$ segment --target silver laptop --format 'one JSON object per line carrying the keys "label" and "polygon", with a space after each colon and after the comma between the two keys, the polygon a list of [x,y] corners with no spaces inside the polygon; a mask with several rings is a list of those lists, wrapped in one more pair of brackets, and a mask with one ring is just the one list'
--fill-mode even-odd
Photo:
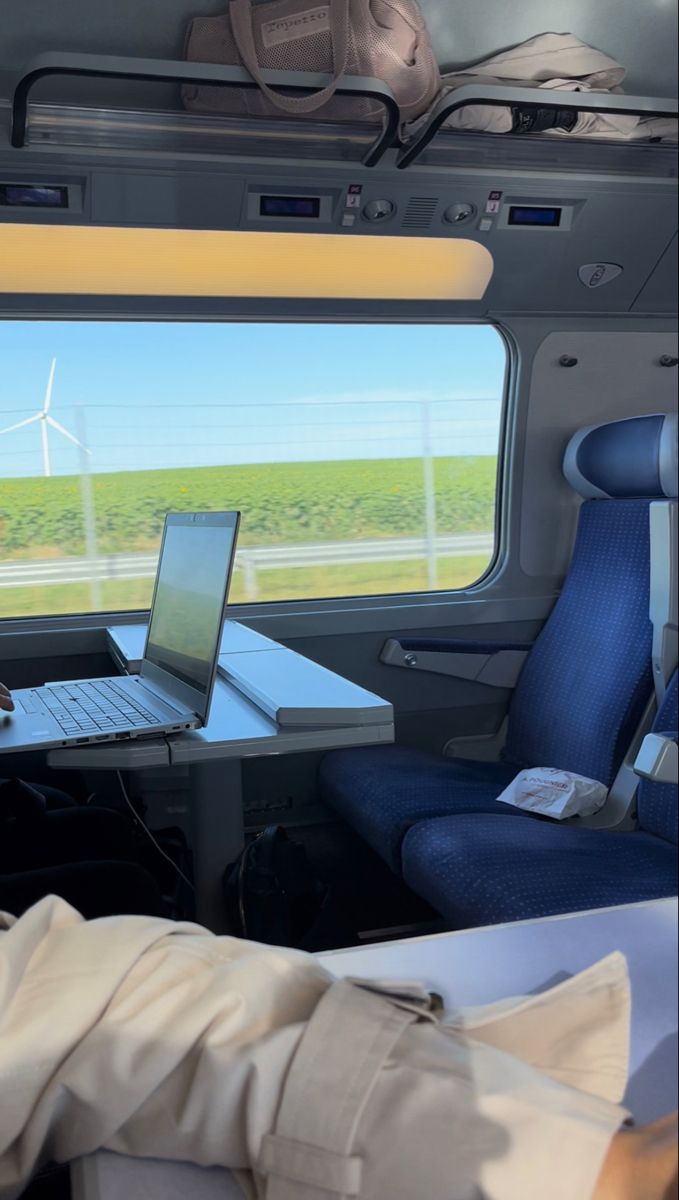
{"label": "silver laptop", "polygon": [[0,752],[110,741],[198,728],[207,722],[213,691],[240,516],[238,512],[170,513],[166,517],[145,649],[139,675],[46,684],[42,687],[13,691],[15,712],[0,722]]}

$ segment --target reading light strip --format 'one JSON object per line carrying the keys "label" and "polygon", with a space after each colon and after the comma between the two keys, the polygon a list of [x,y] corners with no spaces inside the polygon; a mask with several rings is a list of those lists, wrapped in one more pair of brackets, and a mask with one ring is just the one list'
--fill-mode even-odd
{"label": "reading light strip", "polygon": [[493,261],[488,249],[476,242],[460,238],[431,238],[311,233],[217,231],[1,223],[0,228],[0,290],[6,293],[194,296],[436,300],[481,299],[492,275]]}

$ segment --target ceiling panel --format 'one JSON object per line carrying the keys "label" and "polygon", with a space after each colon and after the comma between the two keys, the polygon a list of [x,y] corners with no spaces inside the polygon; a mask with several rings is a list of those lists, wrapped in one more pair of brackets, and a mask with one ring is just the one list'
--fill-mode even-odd
{"label": "ceiling panel", "polygon": [[[524,0],[520,6],[501,0],[475,0],[475,4],[451,4],[449,0],[420,0],[441,66],[455,68],[481,59],[501,49],[545,31],[571,32],[609,53],[628,68],[626,91],[649,95],[677,95],[677,8],[675,0],[646,0],[644,6],[621,0],[568,0]],[[88,0],[23,0],[3,5],[0,45],[0,95],[8,95],[17,67],[38,52],[60,50],[172,58],[181,57],[186,23],[197,14],[217,14],[227,9],[226,0],[117,0],[114,5]],[[142,84],[115,85],[53,80],[42,84],[40,94],[59,99],[81,99],[89,96],[132,105],[175,102],[176,91],[164,87],[151,91]]]}

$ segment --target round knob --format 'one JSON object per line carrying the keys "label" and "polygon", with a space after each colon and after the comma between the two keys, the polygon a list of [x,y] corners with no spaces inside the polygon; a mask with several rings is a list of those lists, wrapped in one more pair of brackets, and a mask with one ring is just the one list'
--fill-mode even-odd
{"label": "round knob", "polygon": [[474,204],[463,202],[459,202],[449,206],[445,211],[443,215],[446,222],[453,224],[461,224],[470,220],[475,215],[476,211]]}
{"label": "round knob", "polygon": [[368,202],[363,209],[363,215],[366,220],[373,221],[383,221],[390,218],[395,213],[395,205],[390,199],[375,199]]}
{"label": "round knob", "polygon": [[409,652],[404,655],[404,662],[409,666],[416,666],[418,661],[416,653]]}

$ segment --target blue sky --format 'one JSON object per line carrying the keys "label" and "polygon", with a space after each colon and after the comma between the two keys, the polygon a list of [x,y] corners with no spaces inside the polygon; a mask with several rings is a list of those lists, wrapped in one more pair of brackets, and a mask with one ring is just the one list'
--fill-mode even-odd
{"label": "blue sky", "polygon": [[[491,454],[496,451],[505,366],[505,349],[499,334],[490,326],[210,324],[0,321],[0,429],[40,411],[52,358],[57,358],[51,415],[74,434],[84,425],[92,472],[243,463],[416,456],[421,453],[424,420],[428,420],[435,454]],[[38,423],[0,437],[0,478],[43,474]],[[80,455],[56,430],[49,431],[52,474],[77,473]]]}

